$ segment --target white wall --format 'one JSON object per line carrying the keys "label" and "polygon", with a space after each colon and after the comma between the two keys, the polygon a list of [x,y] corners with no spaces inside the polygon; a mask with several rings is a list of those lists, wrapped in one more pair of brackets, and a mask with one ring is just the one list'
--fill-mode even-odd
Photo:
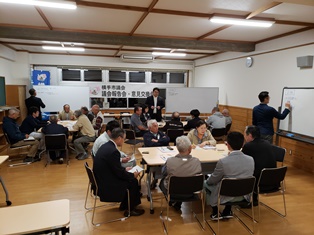
{"label": "white wall", "polygon": [[[196,61],[193,80],[193,86],[198,87],[219,87],[219,103],[227,105],[251,108],[259,103],[258,96],[259,92],[263,90],[269,91],[271,99],[270,105],[274,107],[280,106],[282,91],[283,87],[314,87],[314,68],[308,69],[301,69],[297,67],[296,57],[310,55],[314,56],[314,30],[257,45],[255,51],[250,53],[225,53]],[[247,56],[253,57],[254,62],[252,67],[248,68],[245,65],[245,60]]]}

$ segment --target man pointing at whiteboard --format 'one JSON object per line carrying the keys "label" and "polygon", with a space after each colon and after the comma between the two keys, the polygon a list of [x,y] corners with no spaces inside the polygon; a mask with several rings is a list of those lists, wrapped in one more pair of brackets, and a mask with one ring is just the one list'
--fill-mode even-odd
{"label": "man pointing at whiteboard", "polygon": [[261,138],[266,140],[270,142],[272,145],[273,141],[274,130],[273,125],[273,118],[278,118],[276,119],[282,120],[286,118],[286,117],[290,112],[290,103],[289,101],[285,103],[285,108],[282,113],[280,113],[275,109],[273,107],[269,106],[268,105],[270,99],[269,94],[270,93],[266,91],[262,91],[259,95],[258,97],[261,103],[253,108],[253,125],[258,126],[260,130],[261,136]]}

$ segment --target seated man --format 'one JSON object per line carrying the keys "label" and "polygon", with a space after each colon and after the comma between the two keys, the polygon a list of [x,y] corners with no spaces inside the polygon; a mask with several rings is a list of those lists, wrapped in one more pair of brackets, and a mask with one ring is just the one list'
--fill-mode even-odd
{"label": "seated man", "polygon": [[[205,182],[206,193],[209,194],[209,203],[212,207],[213,211],[210,217],[212,220],[216,220],[224,218],[232,218],[233,216],[231,209],[231,206],[227,206],[226,205],[221,215],[218,211],[218,195],[219,191],[220,183],[223,178],[242,178],[249,177],[253,175],[254,167],[254,162],[253,158],[249,156],[242,153],[241,149],[244,143],[244,137],[241,133],[237,132],[230,132],[227,137],[227,146],[230,152],[228,156],[223,158],[219,160],[213,172]],[[225,203],[229,201],[237,200],[242,201],[243,197],[238,198],[228,197],[222,197],[221,203]]]}
{"label": "seated man", "polygon": [[99,189],[98,195],[101,201],[108,201],[110,202],[121,201],[120,210],[125,210],[124,216],[128,216],[128,201],[126,188],[129,190],[130,200],[130,212],[131,216],[137,216],[142,215],[145,211],[142,209],[136,209],[137,205],[141,204],[140,193],[139,191],[137,178],[140,173],[138,172],[130,173],[126,171],[126,169],[121,166],[120,159],[121,156],[118,147],[121,147],[123,145],[125,137],[125,131],[120,128],[114,128],[111,133],[111,139],[100,147],[94,159],[93,169],[95,176]]}
{"label": "seated man", "polygon": [[[42,128],[42,133],[47,134],[65,134],[67,138],[68,136],[68,128],[63,126],[59,124],[57,124],[58,120],[57,116],[55,115],[53,115],[49,117],[50,124]],[[62,164],[66,153],[64,150],[59,152],[53,151],[49,151],[49,155],[51,159],[51,160],[55,161],[58,160],[59,164]]]}
{"label": "seated man", "polygon": [[[97,138],[93,145],[92,152],[93,156],[95,157],[97,154],[98,149],[104,144],[108,142],[110,139],[112,130],[120,127],[120,125],[117,121],[111,120],[113,121],[108,122],[106,126],[106,131]],[[122,167],[126,168],[127,167],[132,167],[136,165],[136,160],[129,162],[130,158],[131,160],[132,154],[128,155],[121,151],[119,151],[121,156],[120,160],[121,162]]]}
{"label": "seated man", "polygon": [[221,114],[223,113],[219,112],[219,108],[218,107],[214,107],[212,110],[212,115],[208,117],[207,122],[206,120],[207,125],[211,127],[211,129],[216,129],[225,128],[226,126],[226,118]]}
{"label": "seated man", "polygon": [[200,113],[198,109],[194,109],[190,111],[190,114],[192,119],[190,121],[189,119],[187,123],[184,127],[185,130],[190,130],[196,128],[196,124],[201,120],[199,117]]}
{"label": "seated man", "polygon": [[135,106],[134,108],[134,112],[131,117],[131,125],[134,129],[136,137],[141,137],[146,133],[148,129],[145,126],[140,119],[140,117],[142,113],[142,107],[138,106]]}
{"label": "seated man", "polygon": [[28,139],[29,135],[21,132],[17,123],[16,124],[16,119],[18,118],[20,114],[19,110],[15,108],[11,108],[8,112],[8,117],[4,117],[3,120],[3,129],[4,133],[6,133],[8,137],[12,147],[17,147],[22,146],[31,145],[31,147],[28,152],[26,157],[23,162],[34,162],[40,160],[38,156],[36,156],[37,150],[38,150],[39,142],[38,140],[34,140],[24,141],[24,139]]}
{"label": "seated man", "polygon": [[146,147],[164,146],[168,146],[170,141],[170,139],[167,135],[162,132],[158,130],[158,124],[156,120],[154,119],[150,120],[149,120],[147,124],[149,131],[150,132],[146,132],[143,136],[145,148]]}
{"label": "seated man", "polygon": [[[276,168],[277,166],[276,160],[275,156],[273,152],[272,145],[267,141],[260,138],[260,131],[258,127],[253,125],[251,126],[247,126],[245,129],[244,135],[246,142],[246,143],[243,147],[242,152],[250,156],[254,159],[255,168],[254,169],[254,174],[253,174],[256,178],[256,182],[255,186],[257,185],[262,169],[267,168]],[[257,206],[258,204],[258,196],[255,192],[253,195],[253,205]],[[255,191],[257,191],[256,188]]]}
{"label": "seated man", "polygon": [[86,115],[92,124],[94,117],[92,113],[91,114],[91,110],[90,112],[86,106],[82,106],[84,107],[81,107],[81,112],[85,115]]}
{"label": "seated man", "polygon": [[63,110],[59,112],[58,116],[60,120],[75,120],[74,112],[71,109],[70,111],[70,106],[69,104],[65,104],[63,107]]}
{"label": "seated man", "polygon": [[[201,163],[198,158],[195,158],[190,155],[192,150],[192,146],[190,141],[187,136],[180,136],[182,137],[177,137],[176,141],[176,145],[179,152],[175,157],[168,158],[165,164],[162,169],[162,174],[164,178],[161,181],[159,186],[163,193],[167,195],[168,184],[170,176],[191,176],[202,173]],[[177,210],[180,210],[181,206],[181,202],[173,202],[172,206]],[[186,197],[191,197],[191,195],[187,195]]]}
{"label": "seated man", "polygon": [[168,122],[165,123],[167,124],[163,127],[163,131],[166,132],[167,132],[168,129],[176,129],[183,128],[183,124],[180,120],[180,116],[179,112],[173,112],[172,115],[172,117],[170,121]]}
{"label": "seated man", "polygon": [[231,124],[232,123],[232,119],[230,115],[229,116],[229,112],[228,109],[224,109],[222,112],[223,116],[224,115],[226,119],[226,125]]}
{"label": "seated man", "polygon": [[90,143],[88,142],[93,142],[96,138],[94,129],[91,123],[88,119],[86,115],[82,114],[81,110],[76,110],[74,113],[75,117],[77,118],[77,122],[73,125],[73,130],[75,131],[79,131],[77,137],[74,141],[74,147],[76,151],[77,155],[76,158],[79,160],[83,160],[87,158],[88,157],[87,153],[84,148],[83,144]]}
{"label": "seated man", "polygon": [[101,113],[99,105],[95,105],[97,104],[93,105],[91,109],[91,113],[93,116],[92,124],[94,129],[95,131],[96,129],[96,134],[98,137],[98,132],[101,128],[101,127],[104,122],[104,118],[102,112]]}
{"label": "seated man", "polygon": [[20,131],[23,133],[29,134],[31,136],[40,141],[39,149],[41,150],[44,149],[44,141],[43,134],[39,132],[37,132],[41,127],[46,126],[46,123],[41,123],[38,118],[39,116],[39,111],[37,107],[33,106],[29,108],[29,110],[30,114],[24,119],[20,127]]}

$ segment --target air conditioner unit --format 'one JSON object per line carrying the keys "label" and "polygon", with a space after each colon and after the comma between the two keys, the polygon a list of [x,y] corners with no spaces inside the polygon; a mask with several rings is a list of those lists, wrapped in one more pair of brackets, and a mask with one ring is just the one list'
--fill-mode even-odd
{"label": "air conditioner unit", "polygon": [[121,55],[120,59],[124,62],[142,63],[149,63],[154,61],[154,56],[152,55]]}

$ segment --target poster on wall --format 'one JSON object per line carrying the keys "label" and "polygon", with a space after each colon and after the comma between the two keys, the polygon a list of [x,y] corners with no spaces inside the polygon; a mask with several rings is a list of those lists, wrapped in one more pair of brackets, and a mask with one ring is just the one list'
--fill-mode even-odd
{"label": "poster on wall", "polygon": [[32,84],[35,85],[44,85],[42,86],[50,85],[50,73],[49,71],[37,70],[33,70],[32,75]]}

